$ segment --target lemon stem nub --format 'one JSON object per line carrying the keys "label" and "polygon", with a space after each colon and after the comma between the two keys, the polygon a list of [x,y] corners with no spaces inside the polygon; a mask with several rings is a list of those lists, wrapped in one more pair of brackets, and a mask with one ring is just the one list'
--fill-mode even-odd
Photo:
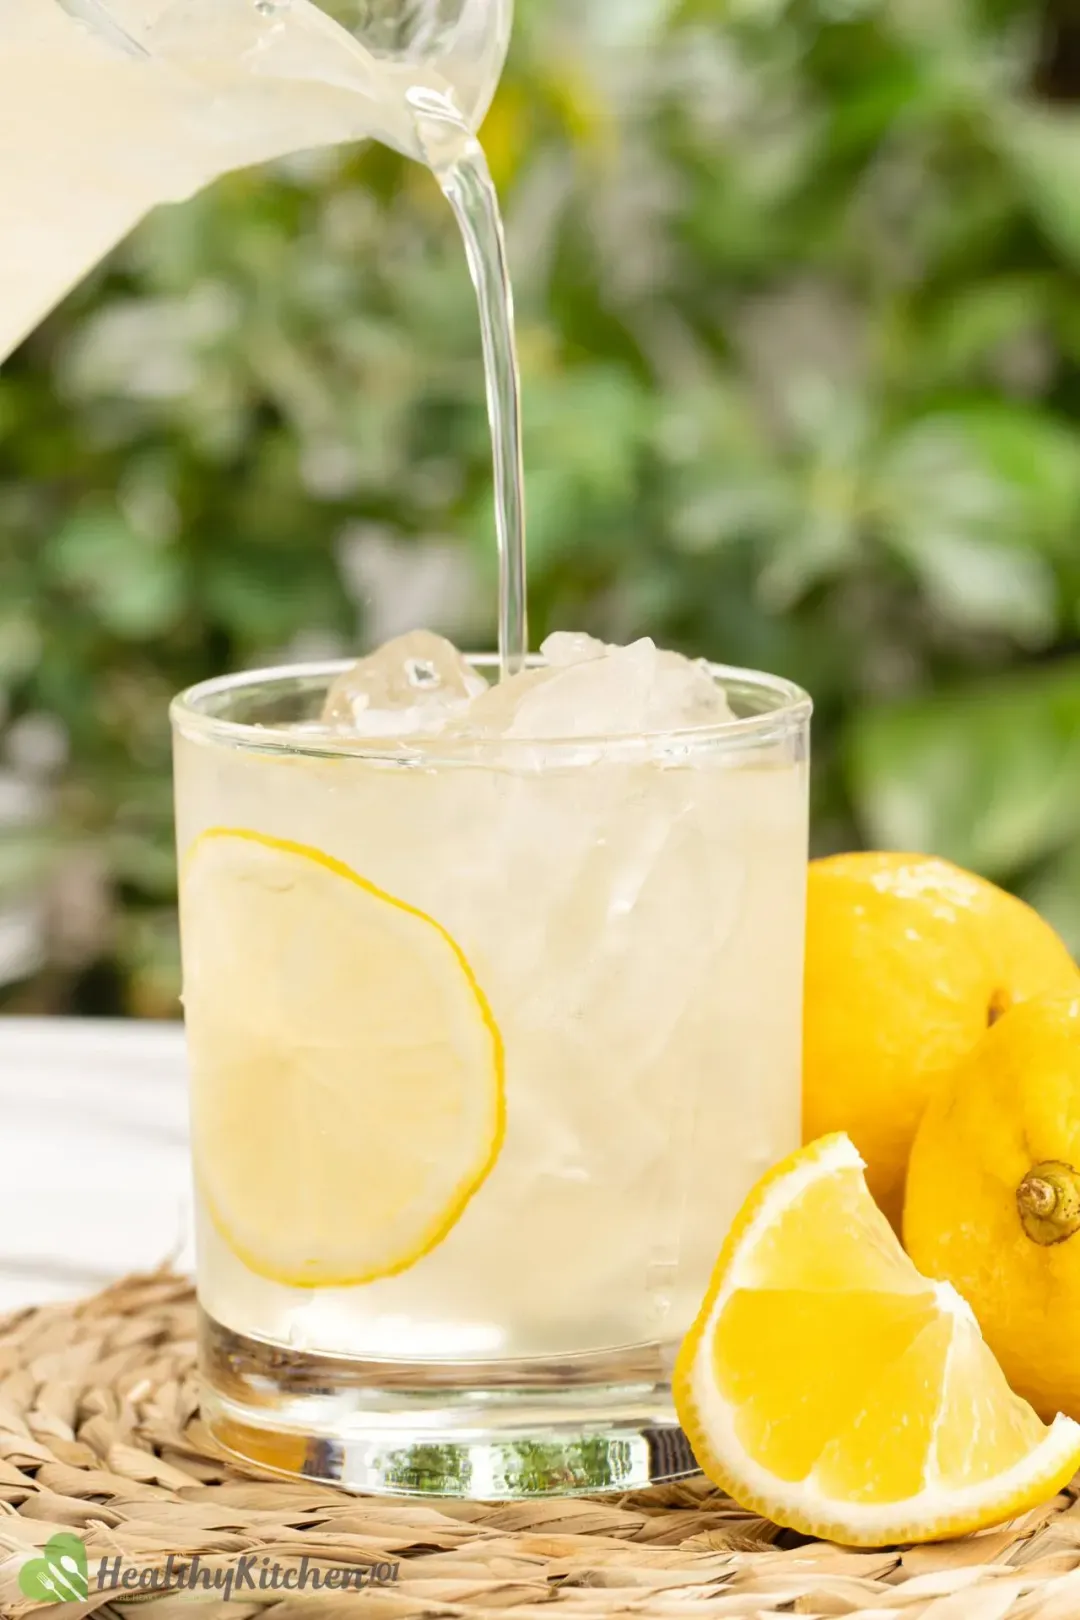
{"label": "lemon stem nub", "polygon": [[1002,989],[996,989],[991,995],[987,1009],[987,1028],[992,1027],[1009,1010],[1010,1002],[1008,992]]}
{"label": "lemon stem nub", "polygon": [[1042,1246],[1049,1246],[1067,1240],[1080,1228],[1080,1174],[1069,1164],[1059,1161],[1046,1161],[1032,1167],[1018,1186],[1016,1196],[1021,1223],[1027,1236]]}

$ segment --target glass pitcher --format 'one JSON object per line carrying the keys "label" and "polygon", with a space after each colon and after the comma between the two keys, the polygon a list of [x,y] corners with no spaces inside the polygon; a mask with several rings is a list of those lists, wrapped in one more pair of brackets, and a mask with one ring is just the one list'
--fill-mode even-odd
{"label": "glass pitcher", "polygon": [[428,136],[434,127],[467,137],[480,125],[497,85],[509,41],[513,0],[204,0],[5,0],[0,12],[0,348],[0,362],[71,288],[157,204],[186,198],[228,171],[300,150],[373,137],[419,160],[438,164]]}

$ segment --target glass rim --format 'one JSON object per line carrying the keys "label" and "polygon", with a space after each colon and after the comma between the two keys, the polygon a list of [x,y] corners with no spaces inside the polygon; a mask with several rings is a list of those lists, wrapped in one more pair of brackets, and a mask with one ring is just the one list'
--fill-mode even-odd
{"label": "glass rim", "polygon": [[[189,686],[173,698],[168,709],[174,730],[187,737],[231,746],[294,754],[332,755],[392,762],[434,763],[471,762],[497,755],[512,759],[540,752],[554,763],[588,750],[619,754],[666,746],[692,746],[716,742],[737,748],[774,743],[803,728],[812,716],[813,702],[808,693],[789,679],[756,670],[698,660],[721,687],[741,687],[768,695],[774,702],[762,711],[707,725],[652,731],[538,739],[440,734],[367,737],[331,731],[300,733],[295,727],[267,725],[231,719],[206,707],[216,699],[228,699],[259,687],[327,684],[356,663],[355,657],[265,667],[211,678]],[[481,672],[499,668],[497,653],[465,654],[467,661]],[[544,667],[547,661],[537,654],[530,654],[525,667]]]}

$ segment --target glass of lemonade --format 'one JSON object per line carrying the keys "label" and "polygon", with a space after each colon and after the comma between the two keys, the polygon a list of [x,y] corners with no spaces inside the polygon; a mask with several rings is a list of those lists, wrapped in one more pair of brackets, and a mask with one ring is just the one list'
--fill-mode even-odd
{"label": "glass of lemonade", "polygon": [[670,1362],[700,1302],[727,1226],[754,1180],[798,1141],[809,699],[775,677],[689,662],[646,641],[615,650],[578,635],[553,636],[526,670],[499,683],[493,659],[466,659],[421,631],[352,666],[302,666],[203,682],[173,703],[185,1006],[190,1051],[204,1413],[221,1443],[259,1464],[364,1489],[496,1497],[638,1486],[694,1469],[669,1399]]}

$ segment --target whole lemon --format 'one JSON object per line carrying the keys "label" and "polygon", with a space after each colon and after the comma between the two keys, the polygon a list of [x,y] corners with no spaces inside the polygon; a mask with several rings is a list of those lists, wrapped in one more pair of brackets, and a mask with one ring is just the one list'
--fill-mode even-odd
{"label": "whole lemon", "polygon": [[1012,1387],[1045,1416],[1059,1411],[1080,1414],[1080,998],[1037,998],[1008,1013],[960,1063],[930,1103],[919,1128],[911,1156],[904,1216],[904,1237],[919,1270],[953,1284],[969,1302]]}
{"label": "whole lemon", "polygon": [[908,1155],[920,1117],[942,1078],[1006,1009],[1037,994],[1080,992],[1080,974],[1060,938],[1030,907],[993,885],[941,859],[919,855],[869,852],[834,856],[811,863],[809,870],[804,1030],[803,1140],[838,1131],[849,1133],[865,1160],[870,1191],[899,1230]]}

